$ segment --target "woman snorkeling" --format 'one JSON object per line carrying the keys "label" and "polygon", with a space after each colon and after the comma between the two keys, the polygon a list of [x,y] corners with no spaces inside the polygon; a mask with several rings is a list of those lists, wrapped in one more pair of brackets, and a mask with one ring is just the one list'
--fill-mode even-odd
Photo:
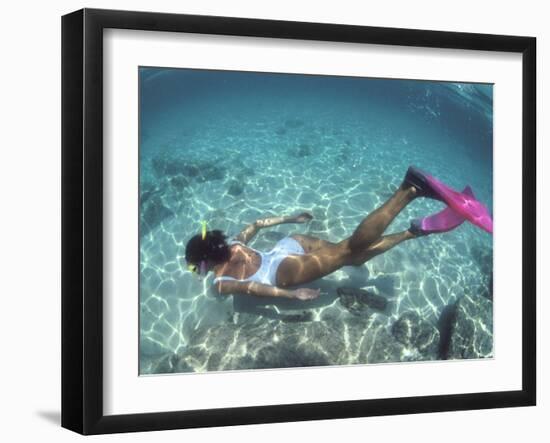
{"label": "woman snorkeling", "polygon": [[[189,240],[185,254],[189,269],[202,276],[213,270],[215,276],[214,283],[219,294],[243,294],[291,298],[302,300],[310,300],[319,296],[320,289],[300,288],[292,290],[292,286],[303,285],[332,273],[344,266],[359,266],[376,256],[385,252],[404,241],[433,233],[448,232],[467,220],[492,234],[492,219],[486,207],[477,200],[468,186],[461,192],[453,190],[430,175],[410,166],[401,185],[385,203],[367,216],[358,226],[350,237],[336,243],[305,235],[294,234],[280,240],[270,252],[264,253],[247,246],[248,242],[262,229],[285,223],[306,223],[314,217],[306,213],[295,216],[274,217],[258,220],[248,226],[228,243],[224,234],[220,230],[208,231],[204,222],[202,232]],[[447,206],[440,213],[412,221],[409,229],[399,233],[383,235],[385,230],[397,215],[411,202],[418,197],[432,198],[444,202]]]}

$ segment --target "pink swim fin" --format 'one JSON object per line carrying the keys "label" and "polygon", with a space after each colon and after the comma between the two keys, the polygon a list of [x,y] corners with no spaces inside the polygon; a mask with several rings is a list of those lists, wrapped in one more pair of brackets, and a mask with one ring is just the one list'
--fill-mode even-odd
{"label": "pink swim fin", "polygon": [[473,196],[473,192],[465,192],[461,193],[454,190],[428,174],[412,166],[408,169],[405,181],[414,186],[418,189],[420,195],[439,200],[447,204],[448,207],[454,211],[454,215],[449,213],[445,216],[451,219],[456,215],[461,217],[469,221],[473,224],[492,234],[493,230],[493,220],[487,208]]}
{"label": "pink swim fin", "polygon": [[[466,219],[448,206],[441,211],[435,214],[423,218],[415,219],[411,222],[410,231],[417,235],[427,235],[433,233],[438,233],[447,232],[454,229],[462,224]],[[462,193],[468,196],[475,198],[470,187],[466,186]]]}

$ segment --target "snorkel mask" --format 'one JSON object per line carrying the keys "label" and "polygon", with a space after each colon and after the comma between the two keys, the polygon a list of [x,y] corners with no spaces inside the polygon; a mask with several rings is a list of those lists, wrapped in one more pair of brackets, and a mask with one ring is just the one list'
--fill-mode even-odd
{"label": "snorkel mask", "polygon": [[196,273],[199,276],[204,276],[207,274],[207,270],[206,261],[202,260],[201,261],[199,265],[189,264],[187,268],[190,272]]}
{"label": "snorkel mask", "polygon": [[[195,273],[199,276],[206,276],[207,272],[207,264],[206,260],[201,260],[198,265],[194,264],[188,264],[187,269],[191,272]],[[201,224],[201,235],[203,242],[206,238],[207,232],[207,225],[206,221],[202,221]]]}

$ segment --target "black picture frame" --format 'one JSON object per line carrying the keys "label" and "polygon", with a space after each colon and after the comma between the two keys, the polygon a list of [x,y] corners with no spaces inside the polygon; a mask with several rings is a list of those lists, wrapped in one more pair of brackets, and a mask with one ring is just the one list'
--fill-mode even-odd
{"label": "black picture frame", "polygon": [[[192,15],[84,9],[62,16],[62,426],[83,434],[94,434],[293,421],[524,406],[535,405],[536,401],[536,59],[536,38],[526,37],[416,30]],[[289,404],[122,415],[105,415],[103,411],[103,300],[102,296],[103,270],[103,145],[103,31],[109,28],[308,40],[438,48],[448,48],[517,53],[522,54],[522,156],[523,160],[522,307],[522,389],[515,391],[493,392],[299,404]]]}

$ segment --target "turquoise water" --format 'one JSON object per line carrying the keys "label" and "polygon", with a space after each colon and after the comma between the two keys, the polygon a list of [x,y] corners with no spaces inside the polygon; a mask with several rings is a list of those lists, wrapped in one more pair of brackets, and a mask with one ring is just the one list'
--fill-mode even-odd
{"label": "turquoise water", "polygon": [[[266,252],[282,237],[292,233],[304,233],[337,242],[350,235],[363,218],[389,198],[401,182],[409,165],[416,165],[458,190],[469,184],[476,195],[492,212],[492,85],[398,80],[152,68],[140,68],[140,374],[396,362],[424,360],[492,357],[492,236],[468,223],[449,233],[418,238],[404,243],[358,267],[346,267],[306,287],[321,288],[321,297],[309,302],[238,296],[218,296],[211,287],[212,275],[202,280],[187,271],[184,256],[186,241],[200,231],[200,220],[207,220],[209,229],[220,229],[232,236],[259,217],[310,212],[315,218],[306,225],[281,225],[261,232],[249,245]],[[385,233],[407,230],[411,219],[438,211],[443,204],[429,199],[416,199],[401,212]],[[342,295],[338,288],[353,288]]]}

